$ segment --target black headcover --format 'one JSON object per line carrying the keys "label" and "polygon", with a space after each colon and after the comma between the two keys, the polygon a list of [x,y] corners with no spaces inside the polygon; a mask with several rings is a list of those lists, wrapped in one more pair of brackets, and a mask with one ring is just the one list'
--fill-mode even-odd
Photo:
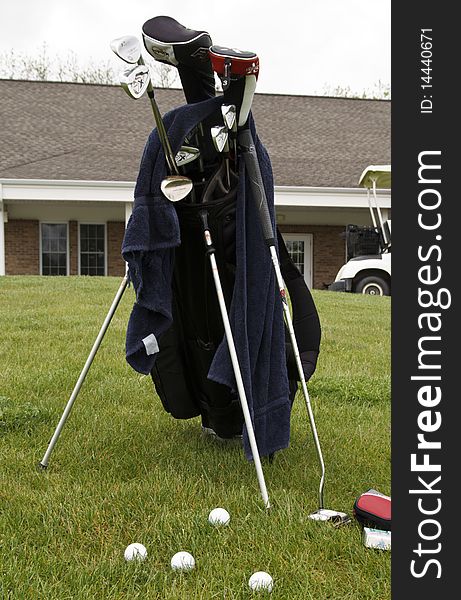
{"label": "black headcover", "polygon": [[186,28],[174,19],[167,16],[159,16],[146,21],[142,27],[144,44],[147,50],[157,61],[177,67],[186,98],[188,103],[200,102],[215,95],[215,81],[208,50],[212,43],[209,33],[205,31],[198,31]]}

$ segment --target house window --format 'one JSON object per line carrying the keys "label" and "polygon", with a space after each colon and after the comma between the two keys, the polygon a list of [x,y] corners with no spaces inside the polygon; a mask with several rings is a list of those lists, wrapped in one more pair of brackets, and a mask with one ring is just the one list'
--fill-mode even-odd
{"label": "house window", "polygon": [[80,224],[80,274],[84,275],[105,276],[105,228],[104,224]]}
{"label": "house window", "polygon": [[67,240],[67,223],[41,223],[41,271],[42,275],[67,275],[67,251],[68,247]]}
{"label": "house window", "polygon": [[310,289],[312,286],[312,234],[282,234],[289,254],[295,264],[299,270],[304,276],[305,281]]}

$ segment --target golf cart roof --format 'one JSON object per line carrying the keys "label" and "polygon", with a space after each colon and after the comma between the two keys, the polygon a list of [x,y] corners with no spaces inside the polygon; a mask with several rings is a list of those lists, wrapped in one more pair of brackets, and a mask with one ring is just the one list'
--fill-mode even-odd
{"label": "golf cart roof", "polygon": [[373,182],[376,181],[376,188],[391,188],[391,165],[371,165],[366,167],[361,176],[359,180],[359,185],[364,187],[369,188],[373,187]]}

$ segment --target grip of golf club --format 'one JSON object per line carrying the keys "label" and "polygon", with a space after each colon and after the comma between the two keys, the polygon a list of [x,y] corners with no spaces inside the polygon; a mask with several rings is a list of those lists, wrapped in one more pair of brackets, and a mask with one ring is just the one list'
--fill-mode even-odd
{"label": "grip of golf club", "polygon": [[261,173],[255,146],[250,129],[244,129],[239,132],[239,142],[244,159],[251,187],[254,200],[256,202],[260,217],[264,238],[268,246],[275,245],[274,230],[272,223]]}

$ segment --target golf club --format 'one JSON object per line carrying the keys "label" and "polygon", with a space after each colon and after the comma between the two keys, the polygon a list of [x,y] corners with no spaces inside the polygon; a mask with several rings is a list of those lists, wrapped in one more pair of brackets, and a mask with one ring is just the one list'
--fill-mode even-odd
{"label": "golf club", "polygon": [[[163,121],[155,99],[155,95],[149,71],[148,72],[149,76],[145,88],[144,79],[142,85],[136,81],[136,67],[130,75],[126,75],[123,80],[125,84],[124,89],[129,95],[135,99],[140,98],[139,89],[144,88],[150,100],[157,128],[158,135],[164,151],[168,169],[170,174],[161,182],[161,189],[165,196],[171,201],[178,201],[183,199],[192,191],[193,185],[191,179],[180,174],[171,147]],[[126,62],[133,64],[135,57],[138,67],[148,68],[145,64],[141,54],[141,45],[138,39],[133,36],[126,36],[115,39],[111,42],[110,47],[117,56]],[[139,79],[144,71],[138,72]]]}
{"label": "golf club", "polygon": [[180,167],[190,163],[200,158],[200,152],[198,148],[191,146],[181,146],[180,150],[176,153],[175,158],[175,162],[178,167]]}
{"label": "golf club", "polygon": [[181,81],[186,99],[189,104],[199,102],[215,96],[215,80],[208,52],[208,48],[213,44],[209,32],[193,30],[185,27],[173,18],[165,16],[157,16],[145,22],[142,27],[143,42],[148,53],[157,61],[177,68]]}
{"label": "golf club", "polygon": [[223,152],[228,140],[228,131],[226,126],[222,125],[212,127],[210,131],[214,146],[218,153],[222,153]]}
{"label": "golf club", "polygon": [[221,105],[221,110],[223,117],[223,119],[229,131],[232,129],[236,120],[236,109],[235,105],[225,104]]}
{"label": "golf club", "polygon": [[222,117],[223,115],[223,120],[228,129],[233,153],[233,158],[235,170],[237,170],[237,131],[236,110],[236,106],[232,104],[223,104],[221,107]]}
{"label": "golf club", "polygon": [[148,87],[150,76],[148,67],[144,65],[137,65],[124,70],[119,76],[119,80],[120,84],[126,93],[133,99],[138,99],[144,95]]}
{"label": "golf club", "polygon": [[[134,99],[140,98],[147,90],[150,76],[148,67],[144,65],[138,65],[123,71],[119,76],[119,80],[122,87],[129,96]],[[199,149],[192,146],[182,146],[175,157],[175,162],[178,167],[183,166],[199,158]]]}
{"label": "golf club", "polygon": [[[229,99],[239,107],[238,116],[238,142],[246,165],[252,191],[253,198],[256,203],[259,213],[264,237],[269,249],[284,312],[285,319],[294,353],[299,377],[305,401],[321,471],[321,476],[319,488],[319,509],[308,516],[312,519],[324,521],[332,520],[343,521],[348,517],[345,513],[324,508],[325,465],[303,370],[298,346],[289,308],[275,244],[275,236],[255,145],[249,126],[249,115],[256,86],[256,82],[259,71],[259,59],[255,53],[240,51],[219,46],[214,46],[209,49],[213,68],[223,82],[224,97]],[[238,102],[234,102],[236,95]]]}
{"label": "golf club", "polygon": [[127,35],[115,39],[110,42],[110,48],[116,55],[124,61],[130,64],[137,64],[141,56],[141,47],[138,39],[134,36]]}
{"label": "golf club", "polygon": [[229,134],[227,126],[223,125],[212,127],[210,131],[212,140],[215,148],[218,153],[224,153],[225,157],[226,171],[226,176],[228,188],[230,188],[230,178],[229,155],[229,149],[228,140]]}
{"label": "golf club", "polygon": [[[120,78],[123,89],[132,97],[136,99],[142,96],[151,84],[148,68],[141,62],[141,48],[138,40],[133,36],[126,36],[113,40],[109,45],[116,55],[126,62],[134,65],[138,63],[136,67],[126,70]],[[43,470],[48,467],[50,457],[66,422],[106,332],[128,284],[128,273],[127,270],[122,281],[78,379],[43,457],[38,466]],[[162,190],[166,197],[172,201],[183,199],[192,190],[192,182],[187,178],[180,177],[168,178],[161,183]],[[183,164],[195,159],[197,153],[195,148],[187,148],[187,153],[184,157]],[[187,156],[192,156],[189,161]]]}
{"label": "golf club", "polygon": [[[191,104],[202,101],[215,96],[215,80],[208,52],[208,48],[213,44],[208,32],[202,30],[198,31],[187,28],[171,17],[159,16],[146,21],[142,27],[143,42],[148,53],[157,61],[177,68],[187,102]],[[202,151],[199,160],[199,170],[204,182],[204,164],[203,160],[204,132],[201,122],[196,129],[195,142]]]}

